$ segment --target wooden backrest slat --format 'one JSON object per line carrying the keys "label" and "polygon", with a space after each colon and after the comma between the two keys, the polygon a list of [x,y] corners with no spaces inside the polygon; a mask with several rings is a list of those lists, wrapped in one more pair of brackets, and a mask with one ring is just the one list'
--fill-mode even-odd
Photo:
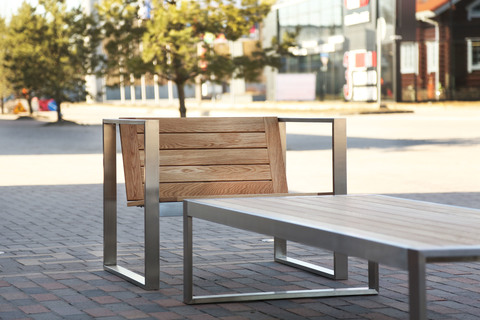
{"label": "wooden backrest slat", "polygon": [[[150,119],[159,120],[160,129],[160,133],[187,133],[210,132],[264,132],[264,123],[262,117],[232,117],[226,118],[219,117],[215,118],[211,117],[207,117],[203,118],[147,118]],[[139,133],[143,133],[143,126],[137,124],[137,129]]]}
{"label": "wooden backrest slat", "polygon": [[[268,164],[270,161],[267,149],[209,149],[187,150],[161,150],[160,166],[185,165],[219,165],[258,164]],[[140,151],[140,161],[142,168],[144,165],[144,153]]]}
{"label": "wooden backrest slat", "polygon": [[[159,176],[160,190],[160,201],[175,201],[190,196],[203,196],[249,194],[288,193],[285,169],[285,136],[284,124],[279,125],[276,117],[206,118],[155,118],[159,121],[160,161],[160,172]],[[124,155],[125,176],[128,201],[143,200],[144,163],[144,127],[140,125],[121,125],[122,151]]]}
{"label": "wooden backrest slat", "polygon": [[278,120],[275,118],[264,118],[265,123],[267,146],[269,157],[272,176],[273,187],[275,193],[287,193],[288,191],[287,185],[286,170],[285,162],[279,128],[278,124]]}
{"label": "wooden backrest slat", "polygon": [[198,182],[231,181],[267,181],[272,179],[269,165],[217,165],[213,166],[160,166],[160,178],[162,183],[175,182]]}
{"label": "wooden backrest slat", "polygon": [[144,170],[141,166],[140,153],[137,142],[137,127],[130,125],[120,125],[120,130],[122,154],[124,169],[126,192],[127,200],[139,200],[144,199],[143,176],[138,174]]}
{"label": "wooden backrest slat", "polygon": [[219,182],[211,183],[207,182],[191,183],[164,183],[160,184],[160,202],[166,202],[177,201],[181,198],[195,197],[204,195],[205,196],[212,196],[217,195],[221,196],[226,195],[232,195],[265,194],[274,193],[271,181],[234,181],[232,182]]}
{"label": "wooden backrest slat", "polygon": [[[208,149],[231,148],[266,148],[265,132],[230,132],[228,133],[163,133],[159,135],[161,150],[176,149]],[[139,148],[144,150],[144,134],[139,132],[138,137]]]}
{"label": "wooden backrest slat", "polygon": [[[227,181],[272,181],[270,166],[268,165],[213,165],[211,166],[161,166],[159,172],[159,182],[161,177],[162,183],[183,182],[204,182]],[[142,177],[144,180],[144,170],[142,173]]]}

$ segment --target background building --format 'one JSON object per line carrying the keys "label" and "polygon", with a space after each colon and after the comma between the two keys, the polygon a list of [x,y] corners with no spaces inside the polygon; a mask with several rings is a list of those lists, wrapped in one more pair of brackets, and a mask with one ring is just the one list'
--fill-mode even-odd
{"label": "background building", "polygon": [[[292,56],[284,57],[280,69],[266,68],[262,79],[257,83],[247,83],[242,79],[232,79],[220,86],[209,83],[186,86],[186,98],[217,98],[227,102],[245,102],[258,100],[283,101],[343,100],[350,101],[421,101],[451,99],[479,100],[480,96],[480,6],[480,0],[278,0],[260,28],[254,28],[251,34],[236,43],[223,43],[221,39],[215,39],[215,45],[223,46],[234,55],[248,54],[250,45],[260,39],[265,47],[270,46],[272,37],[281,41],[284,32],[297,32],[297,46],[290,50]],[[140,79],[134,79],[132,86],[109,86],[108,80],[91,77],[86,81],[92,92],[98,93],[91,99],[97,101],[118,101],[122,102],[172,100],[178,97],[174,84],[158,82],[158,77],[145,75]],[[86,10],[92,10],[96,0],[83,0]]]}
{"label": "background building", "polygon": [[480,100],[480,0],[439,0],[431,1],[419,0],[417,4],[416,13],[417,22],[416,42],[402,42],[401,60],[402,64],[402,101],[410,101],[441,100],[445,99],[456,100]]}
{"label": "background building", "polygon": [[[298,31],[297,46],[292,51],[293,56],[284,59],[282,68],[277,71],[267,69],[267,100],[333,100],[344,99],[350,101],[376,101],[379,91],[383,99],[401,100],[401,80],[399,76],[399,45],[401,41],[415,41],[415,0],[284,0],[277,2],[265,23],[264,45],[268,45],[269,36],[277,36],[280,41],[285,31]],[[380,89],[376,83],[382,84]]]}

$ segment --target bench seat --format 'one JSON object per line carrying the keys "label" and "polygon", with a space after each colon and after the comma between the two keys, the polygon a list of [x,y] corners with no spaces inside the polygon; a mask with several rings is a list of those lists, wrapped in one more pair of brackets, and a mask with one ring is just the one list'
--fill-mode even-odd
{"label": "bench seat", "polygon": [[[317,122],[330,124],[332,128],[333,180],[333,190],[316,194],[346,194],[346,128],[345,119],[305,119],[266,117],[201,117],[197,118],[123,118],[103,121],[104,165],[104,268],[146,289],[159,289],[159,218],[164,210],[158,203],[178,203],[185,199],[249,196],[285,195],[289,193],[286,174],[286,122]],[[145,222],[145,272],[143,276],[117,265],[117,239],[116,150],[117,126],[119,130],[125,180],[127,206],[144,206]],[[336,267],[331,271],[322,268],[314,271],[336,279],[346,277],[346,256],[336,255]],[[287,258],[285,239],[275,239],[274,260],[288,264],[300,263]]]}

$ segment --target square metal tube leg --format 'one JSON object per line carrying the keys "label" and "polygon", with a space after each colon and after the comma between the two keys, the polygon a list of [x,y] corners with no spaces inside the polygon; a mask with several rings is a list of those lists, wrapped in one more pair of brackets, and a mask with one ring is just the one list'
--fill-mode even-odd
{"label": "square metal tube leg", "polygon": [[112,266],[117,264],[117,198],[116,163],[116,124],[103,124],[103,143],[104,165],[103,205],[104,209],[104,266]]}
{"label": "square metal tube leg", "polygon": [[[153,120],[139,121],[131,121],[121,120],[115,121],[103,121],[104,155],[104,269],[147,290],[154,290],[159,289],[159,207],[158,203],[159,193],[159,141],[158,136],[159,128],[158,121]],[[121,123],[130,124],[143,124],[145,128],[145,166],[144,205],[144,249],[145,255],[144,276],[118,265],[117,260],[117,219],[116,144],[116,126]]]}
{"label": "square metal tube leg", "polygon": [[193,250],[192,217],[188,215],[188,204],[184,201],[183,208],[183,220],[184,254],[183,258],[184,260],[184,303],[191,303],[193,298]]}
{"label": "square metal tube leg", "polygon": [[409,251],[408,256],[408,265],[409,287],[409,296],[410,318],[412,320],[422,320],[427,319],[426,302],[426,260],[419,252],[413,251]]}
{"label": "square metal tube leg", "polygon": [[276,262],[291,266],[306,271],[331,279],[338,280],[343,280],[348,279],[348,256],[335,252],[333,253],[334,257],[334,265],[333,269],[323,267],[307,262],[298,259],[292,258],[287,256],[287,240],[281,239],[274,237],[274,259]]}
{"label": "square metal tube leg", "polygon": [[[326,268],[313,264],[293,258],[287,256],[287,241],[283,239],[274,238],[274,261],[291,266],[335,280],[344,280],[348,279],[348,256],[337,252],[333,252],[334,258],[334,265],[333,269]],[[342,195],[347,194],[347,187],[346,152],[347,148],[346,125],[346,120],[340,118],[331,120],[332,132],[332,160],[333,168],[332,172],[333,180],[333,195]],[[295,122],[295,119],[283,119],[284,122]]]}

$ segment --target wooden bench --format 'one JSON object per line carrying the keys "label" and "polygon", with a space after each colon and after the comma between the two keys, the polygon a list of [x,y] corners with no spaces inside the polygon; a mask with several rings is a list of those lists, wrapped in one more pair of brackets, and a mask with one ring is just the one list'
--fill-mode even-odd
{"label": "wooden bench", "polygon": [[[288,193],[286,173],[286,122],[316,122],[327,123],[332,126],[333,190],[314,194],[346,194],[346,119],[306,119],[263,117],[205,117],[201,118],[136,118],[103,120],[104,184],[104,269],[146,289],[159,289],[159,219],[160,213],[159,202],[180,202],[184,199],[230,197],[250,195],[280,195]],[[127,206],[144,206],[145,240],[145,267],[144,276],[117,265],[117,202],[116,151],[117,127],[119,127],[125,178]],[[287,245],[285,240],[276,238],[274,242],[274,257],[276,261],[295,266],[335,279],[345,279],[347,275],[347,256],[335,253],[334,270],[327,269],[287,257]]]}

